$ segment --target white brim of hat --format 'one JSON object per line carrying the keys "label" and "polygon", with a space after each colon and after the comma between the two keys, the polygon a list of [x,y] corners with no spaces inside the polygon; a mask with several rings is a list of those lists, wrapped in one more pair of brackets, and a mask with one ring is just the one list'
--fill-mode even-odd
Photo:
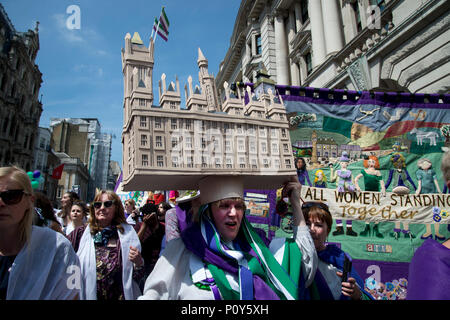
{"label": "white brim of hat", "polygon": [[200,197],[200,191],[198,190],[188,190],[182,195],[177,198],[176,199],[176,203],[182,203],[196,199]]}

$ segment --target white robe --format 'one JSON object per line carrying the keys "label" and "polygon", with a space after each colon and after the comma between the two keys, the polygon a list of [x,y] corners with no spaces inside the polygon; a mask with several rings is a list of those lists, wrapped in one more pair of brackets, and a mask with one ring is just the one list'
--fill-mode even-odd
{"label": "white robe", "polygon": [[7,300],[71,300],[80,295],[80,262],[70,242],[63,235],[48,228],[33,226],[31,236],[29,243],[25,245],[16,257],[11,267],[8,283],[7,294]]}
{"label": "white robe", "polygon": [[[194,254],[186,248],[181,238],[177,238],[167,243],[164,253],[160,257],[153,270],[145,282],[144,294],[137,299],[140,300],[214,300],[214,296],[212,291],[199,289],[193,282],[191,278],[198,279],[204,279],[211,276],[201,260]],[[294,234],[296,242],[302,253],[302,274],[306,276],[306,286],[310,285],[314,278],[318,262],[317,254],[308,227],[294,227]],[[271,243],[269,249],[280,264],[282,263],[285,242],[285,238],[274,238]],[[225,274],[233,289],[239,288],[238,283],[239,279],[235,276],[225,271]]]}
{"label": "white robe", "polygon": [[[83,284],[83,289],[81,293],[81,299],[92,300],[97,300],[97,280],[96,255],[94,241],[90,231],[89,225],[88,224],[81,238],[77,253],[80,259]],[[137,283],[133,279],[133,264],[129,259],[130,246],[137,248],[141,253],[142,251],[140,241],[133,227],[125,223],[120,225],[124,228],[124,233],[118,231],[121,248],[122,264],[122,281],[125,299],[128,300],[135,300],[141,293]]]}

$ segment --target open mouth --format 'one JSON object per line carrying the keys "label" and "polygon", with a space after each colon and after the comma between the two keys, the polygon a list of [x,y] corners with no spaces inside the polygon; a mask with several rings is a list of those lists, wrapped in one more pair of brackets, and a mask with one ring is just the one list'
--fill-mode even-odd
{"label": "open mouth", "polygon": [[237,222],[227,222],[224,224],[228,227],[233,228],[237,226]]}

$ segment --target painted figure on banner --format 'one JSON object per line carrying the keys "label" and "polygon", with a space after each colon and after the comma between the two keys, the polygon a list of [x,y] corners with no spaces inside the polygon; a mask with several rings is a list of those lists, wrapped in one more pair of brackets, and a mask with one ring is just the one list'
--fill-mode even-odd
{"label": "painted figure on banner", "polygon": [[[336,181],[337,187],[337,191],[340,193],[351,192],[355,192],[355,186],[353,183],[353,178],[351,170],[347,169],[348,164],[350,160],[348,156],[348,153],[344,151],[339,159],[341,169],[334,171],[334,167],[331,167],[331,174],[330,181],[332,182]],[[336,231],[332,232],[333,236],[340,235],[344,234],[343,225],[343,220],[336,219]],[[358,236],[352,229],[352,220],[346,220],[346,234],[350,236]]]}
{"label": "painted figure on banner", "polygon": [[[355,177],[355,181],[354,183],[358,191],[361,192],[361,189],[358,182],[361,177],[363,177],[364,183],[364,191],[370,191],[381,192],[383,196],[386,196],[386,191],[384,182],[380,171],[378,170],[380,166],[378,157],[374,155],[370,155],[363,161],[363,165],[365,169],[362,169],[360,174]],[[360,236],[368,237],[371,233],[370,226],[370,222],[366,221],[366,225],[364,231],[360,232]],[[383,235],[379,232],[378,227],[378,222],[375,222],[372,230],[372,234],[379,238],[383,238]]]}
{"label": "painted figure on banner", "polygon": [[297,174],[299,181],[302,185],[305,185],[307,181],[309,186],[312,186],[308,173],[306,166],[306,162],[303,157],[298,157],[296,160],[296,164]]}
{"label": "painted figure on banner", "polygon": [[[416,171],[416,175],[418,183],[416,195],[422,194],[426,194],[441,193],[438,181],[437,180],[436,173],[432,167],[432,162],[427,158],[422,158],[417,161],[417,165],[419,169]],[[431,225],[430,223],[426,223],[426,232],[420,238],[426,240],[424,239],[432,238]],[[439,223],[434,223],[435,236],[436,240],[444,240],[445,237],[439,233]]]}
{"label": "painted figure on banner", "polygon": [[321,188],[326,188],[327,186],[327,180],[324,171],[320,169],[319,169],[315,171],[314,178],[314,187]]}
{"label": "painted figure on banner", "polygon": [[[392,182],[394,183],[393,185],[392,192],[399,194],[409,194],[411,190],[416,190],[416,187],[406,168],[406,161],[404,156],[400,152],[395,152],[390,158],[393,168],[389,172],[389,176],[385,186],[386,191]],[[391,236],[398,239],[401,233],[403,233],[405,237],[416,238],[409,229],[409,225],[407,222],[403,222],[403,229],[401,229],[400,221],[396,221],[393,232]],[[409,187],[407,186],[409,183]]]}

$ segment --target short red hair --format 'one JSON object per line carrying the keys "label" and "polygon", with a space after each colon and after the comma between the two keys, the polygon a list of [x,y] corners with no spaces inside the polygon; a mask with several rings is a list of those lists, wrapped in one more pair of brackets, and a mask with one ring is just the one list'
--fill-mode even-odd
{"label": "short red hair", "polygon": [[367,168],[369,167],[368,162],[370,160],[374,160],[375,162],[375,169],[379,169],[380,167],[379,161],[378,157],[374,156],[375,155],[370,155],[367,160],[366,158],[363,162],[364,167]]}

